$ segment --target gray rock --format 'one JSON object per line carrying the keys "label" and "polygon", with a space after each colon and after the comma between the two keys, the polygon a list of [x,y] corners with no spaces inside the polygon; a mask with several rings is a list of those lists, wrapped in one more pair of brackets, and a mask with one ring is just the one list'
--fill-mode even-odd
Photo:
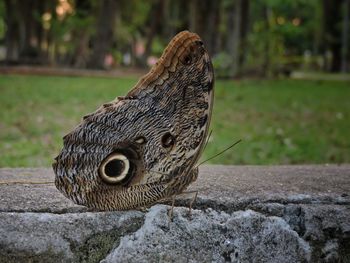
{"label": "gray rock", "polygon": [[339,251],[339,247],[338,240],[334,239],[335,240],[328,240],[326,243],[326,244],[322,250],[322,255],[324,255],[324,262],[338,262],[340,261],[338,251]]}
{"label": "gray rock", "polygon": [[51,169],[42,168],[32,169],[0,169],[0,262],[208,262],[350,262],[350,165],[304,165],[300,166],[201,166],[198,180],[190,187],[188,191],[200,191],[190,218],[187,209],[180,206],[188,206],[191,196],[182,195],[177,198],[173,221],[169,222],[167,211],[168,206],[160,205],[153,206],[148,212],[131,211],[121,212],[96,212],[74,204],[57,191],[53,184],[53,174]]}
{"label": "gray rock", "polygon": [[105,256],[113,247],[118,245],[120,238],[128,233],[136,231],[141,225],[143,221],[143,214],[140,212],[132,212],[124,213],[118,212],[57,214],[43,213],[0,213],[0,262],[97,262],[105,257]]}
{"label": "gray rock", "polygon": [[170,222],[167,213],[167,207],[158,205],[151,208],[146,215],[145,222],[139,230],[122,238],[118,247],[109,254],[103,263],[120,262],[307,262],[310,258],[310,247],[283,219],[276,217],[268,217],[250,210],[236,212],[229,214],[209,209],[205,211],[193,210],[192,216],[188,216],[188,209],[182,208],[176,208],[172,222]]}

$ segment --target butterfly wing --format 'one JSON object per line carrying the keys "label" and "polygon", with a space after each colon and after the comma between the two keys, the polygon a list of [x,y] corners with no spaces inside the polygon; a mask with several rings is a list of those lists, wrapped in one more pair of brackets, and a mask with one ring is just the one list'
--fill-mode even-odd
{"label": "butterfly wing", "polygon": [[[143,77],[129,93],[124,97],[103,105],[95,112],[85,117],[77,128],[64,137],[64,146],[53,166],[56,176],[56,186],[68,197],[77,203],[105,210],[126,209],[143,206],[153,203],[169,194],[169,183],[178,180],[177,177],[193,174],[193,166],[199,159],[208,130],[213,101],[213,70],[210,59],[198,35],[185,31],[180,33],[171,41],[158,62],[147,75]],[[187,185],[190,180],[180,179]]]}

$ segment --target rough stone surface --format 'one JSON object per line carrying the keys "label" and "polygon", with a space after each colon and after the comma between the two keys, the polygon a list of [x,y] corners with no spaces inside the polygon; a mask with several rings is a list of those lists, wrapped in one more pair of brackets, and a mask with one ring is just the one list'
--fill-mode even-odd
{"label": "rough stone surface", "polygon": [[188,215],[188,209],[180,206],[187,206],[192,195],[181,195],[177,200],[172,222],[167,216],[168,206],[156,205],[146,211],[104,212],[90,211],[84,207],[73,204],[57,191],[52,182],[54,177],[51,169],[0,169],[0,262],[174,262],[350,262],[350,165],[309,165],[305,166],[205,166],[201,168],[198,180],[190,187],[189,191],[199,190],[197,201],[191,216]]}
{"label": "rough stone surface", "polygon": [[103,262],[188,262],[273,262],[307,262],[310,256],[310,247],[283,219],[276,217],[268,217],[250,210],[235,212],[229,214],[208,209],[204,211],[195,210],[190,218],[187,209],[182,208],[176,209],[173,219],[170,223],[165,206],[154,206],[146,215],[144,224],[137,232],[123,237],[118,248],[113,251]]}
{"label": "rough stone surface", "polygon": [[121,237],[129,233],[137,230],[141,225],[143,221],[143,213],[134,211],[129,213],[114,212],[57,214],[47,213],[0,213],[0,231],[1,235],[0,246],[0,262],[97,262],[103,259],[110,250],[117,246]]}

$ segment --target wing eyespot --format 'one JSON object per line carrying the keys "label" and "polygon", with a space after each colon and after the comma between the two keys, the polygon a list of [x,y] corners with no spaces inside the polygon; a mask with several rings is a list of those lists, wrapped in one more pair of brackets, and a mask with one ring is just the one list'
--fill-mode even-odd
{"label": "wing eyespot", "polygon": [[169,132],[168,132],[164,134],[161,139],[161,145],[165,148],[170,148],[174,146],[176,141],[175,137]]}
{"label": "wing eyespot", "polygon": [[192,56],[189,54],[184,57],[184,62],[186,65],[190,65],[192,62]]}
{"label": "wing eyespot", "polygon": [[109,156],[104,160],[99,168],[99,174],[102,180],[107,183],[114,184],[118,184],[120,183],[128,176],[130,168],[130,163],[127,157],[124,155],[120,153],[115,153]]}

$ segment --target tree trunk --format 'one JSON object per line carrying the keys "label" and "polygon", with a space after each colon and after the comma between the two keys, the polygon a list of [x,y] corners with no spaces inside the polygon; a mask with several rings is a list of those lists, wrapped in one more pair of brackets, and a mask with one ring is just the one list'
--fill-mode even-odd
{"label": "tree trunk", "polygon": [[[70,63],[73,67],[78,68],[85,68],[88,62],[89,48],[88,43],[89,45],[90,36],[88,27],[84,22],[85,26],[80,26],[74,29],[72,33],[73,37],[74,50],[71,56]],[[92,10],[92,6],[91,1],[81,0],[76,0],[75,5],[75,10],[77,18],[81,21],[86,21],[91,16]]]}
{"label": "tree trunk", "polygon": [[6,57],[6,63],[12,63],[18,60],[19,50],[18,36],[19,32],[19,26],[17,18],[18,14],[17,13],[16,2],[14,1],[9,0],[5,0],[5,16],[6,30],[5,35]]}
{"label": "tree trunk", "polygon": [[239,67],[241,70],[246,58],[247,44],[246,38],[249,30],[250,24],[249,26],[250,6],[250,0],[243,0],[241,6],[241,16],[240,41],[239,63]]}
{"label": "tree trunk", "polygon": [[349,14],[350,4],[350,0],[344,0],[343,7],[344,5],[343,29],[342,27],[342,46],[341,71],[344,73],[348,71],[348,63],[349,43]]}
{"label": "tree trunk", "polygon": [[145,51],[142,57],[141,64],[141,66],[146,67],[147,65],[147,59],[150,55],[152,50],[152,46],[154,38],[157,32],[161,31],[160,29],[162,26],[163,15],[164,9],[164,3],[166,3],[162,0],[157,0],[152,7],[150,14],[150,19],[151,17],[149,28],[147,32],[146,39]]}
{"label": "tree trunk", "polygon": [[241,35],[241,23],[242,19],[241,18],[242,0],[236,0],[234,5],[230,5],[228,12],[228,25],[227,23],[228,33],[227,50],[229,54],[231,59],[230,72],[230,77],[237,77],[239,70],[240,47]]}
{"label": "tree trunk", "polygon": [[44,11],[44,1],[36,0],[18,1],[12,0],[5,0],[5,21],[6,25],[5,42],[7,52],[6,57],[6,62],[19,62],[33,64],[41,63],[41,43],[43,35],[43,28],[40,19],[36,16],[41,16]]}
{"label": "tree trunk", "polygon": [[191,31],[195,32],[200,35],[204,42],[207,50],[212,55],[216,54],[218,47],[218,30],[220,19],[220,9],[221,1],[219,0],[214,1],[210,0],[190,0],[189,27]]}
{"label": "tree trunk", "polygon": [[188,13],[181,11],[185,8],[189,8],[190,6],[190,2],[186,0],[179,0],[175,1],[171,0],[163,0],[164,2],[164,15],[163,13],[164,20],[162,21],[163,27],[163,33],[164,39],[168,42],[175,36],[177,32],[184,30],[189,28],[188,24],[188,20],[189,18],[187,14]]}
{"label": "tree trunk", "polygon": [[117,0],[104,0],[99,3],[101,3],[101,7],[98,18],[97,23],[97,29],[95,38],[93,44],[93,52],[88,65],[90,68],[101,69],[105,69],[105,59],[112,46],[114,37],[114,28],[117,10]]}
{"label": "tree trunk", "polygon": [[37,32],[38,34],[38,26],[40,27],[42,25],[38,25],[39,22],[35,16],[35,13],[38,13],[40,15],[39,5],[38,0],[29,0],[25,1],[20,1],[17,6],[20,13],[19,19],[20,25],[20,51],[19,58],[22,62],[27,63],[35,63],[35,64],[39,62],[39,57],[40,53]]}
{"label": "tree trunk", "polygon": [[326,48],[331,51],[332,55],[332,63],[330,67],[330,72],[339,72],[341,69],[341,47],[342,49],[341,40],[340,24],[341,22],[341,12],[342,0],[323,0],[324,27],[324,41],[326,44]]}
{"label": "tree trunk", "polygon": [[[270,42],[268,36],[265,40],[264,51],[264,59],[262,68],[263,74],[266,78],[269,75],[270,71]],[[270,24],[269,20],[272,12],[270,7],[266,5],[264,5],[263,10],[263,14],[265,22],[265,30],[266,34],[269,34],[270,30]]]}

